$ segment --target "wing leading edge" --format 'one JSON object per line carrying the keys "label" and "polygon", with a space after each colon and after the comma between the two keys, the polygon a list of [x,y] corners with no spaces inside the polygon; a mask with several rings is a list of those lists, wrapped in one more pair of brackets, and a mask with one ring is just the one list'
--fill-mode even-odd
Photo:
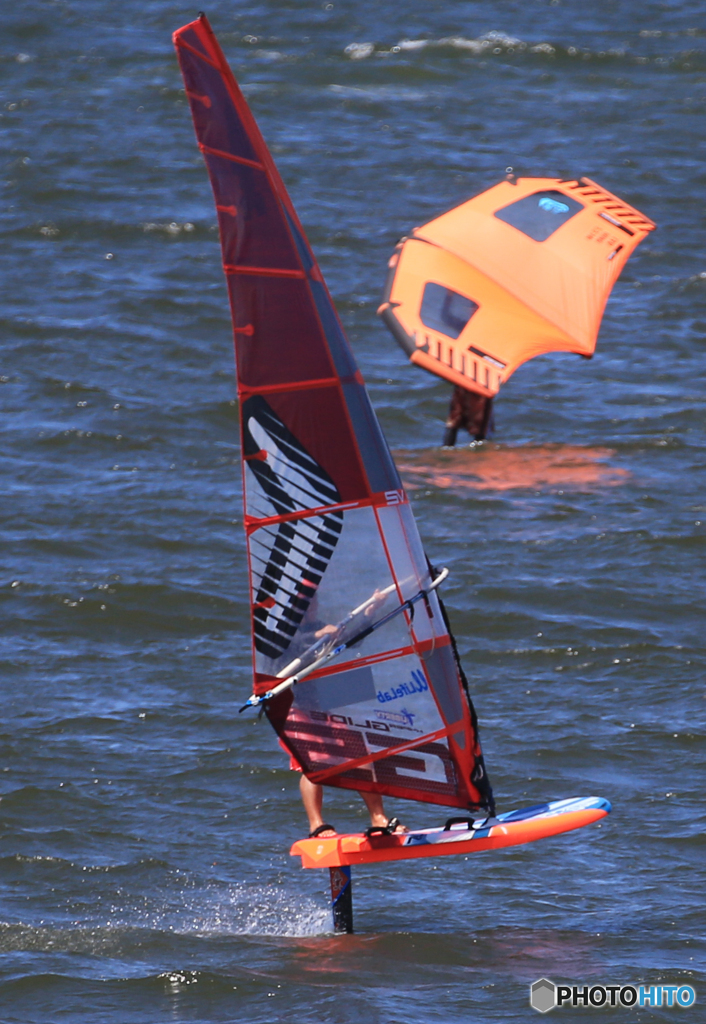
{"label": "wing leading edge", "polygon": [[267,693],[297,666],[311,668],[306,679],[266,703],[267,716],[286,747],[311,779],[326,784],[466,808],[492,808],[492,793],[486,776],[474,712],[439,599],[429,588],[432,579],[408,501],[319,269],[274,163],[204,15],[173,34],[197,135],[214,191],[234,329],[241,423],[246,535],[249,561],[255,694]]}

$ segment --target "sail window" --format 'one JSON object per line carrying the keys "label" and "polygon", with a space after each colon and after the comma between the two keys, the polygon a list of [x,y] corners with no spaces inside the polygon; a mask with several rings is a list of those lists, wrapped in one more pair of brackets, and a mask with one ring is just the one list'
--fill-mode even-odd
{"label": "sail window", "polygon": [[425,286],[421,305],[420,318],[425,326],[431,329],[439,331],[448,337],[457,339],[473,315],[479,309],[478,305],[470,299],[448,288],[436,283],[428,282]]}
{"label": "sail window", "polygon": [[358,703],[376,700],[376,691],[373,673],[370,667],[364,666],[345,672],[337,673],[321,679],[305,680],[294,688],[294,698],[297,708],[321,711],[335,710]]}
{"label": "sail window", "polygon": [[527,196],[495,212],[495,217],[516,228],[536,241],[543,241],[550,237],[556,230],[583,209],[584,205],[556,190],[547,190]]}

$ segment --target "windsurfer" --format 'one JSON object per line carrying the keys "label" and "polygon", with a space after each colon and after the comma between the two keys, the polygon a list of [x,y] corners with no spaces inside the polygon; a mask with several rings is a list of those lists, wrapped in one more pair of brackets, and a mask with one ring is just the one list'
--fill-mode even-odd
{"label": "windsurfer", "polygon": [[[440,607],[430,595],[445,574],[415,592],[429,573],[414,518],[322,276],[276,167],[204,15],[175,32],[175,42],[199,145],[205,157],[218,206],[223,264],[233,313],[242,441],[244,491],[256,693],[242,707],[263,706],[273,727],[310,779],[302,786],[313,832],[334,832],[322,826],[319,783],[346,788],[356,784],[379,795],[364,798],[378,831],[395,827],[385,816],[380,795],[465,808],[490,805],[492,798],[485,775],[472,705],[461,673],[448,649],[452,639]],[[431,288],[433,332],[463,331],[478,302],[423,278]],[[415,700],[415,737],[393,727],[397,705],[380,702],[376,693],[397,693],[396,680],[407,701]],[[483,369],[483,393],[497,391],[501,360],[480,350],[476,368],[463,338],[466,370]],[[342,714],[352,703],[375,719],[384,707],[386,719],[368,744],[367,727]],[[428,687],[410,695],[406,687],[414,672],[422,672]],[[373,595],[340,618],[341,605],[364,591]],[[304,619],[315,595],[319,598],[318,622]],[[413,606],[423,599],[427,610],[413,623]],[[390,603],[387,614],[372,611],[386,596]],[[424,296],[416,295],[411,308],[421,308]],[[417,747],[418,757],[400,756]],[[395,628],[383,630],[399,614]],[[382,691],[377,680],[391,683]]]}
{"label": "windsurfer", "polygon": [[[336,830],[324,820],[322,815],[323,795],[323,786],[313,782],[305,775],[294,757],[290,757],[290,769],[301,772],[300,791],[303,804],[309,823],[310,837],[320,837],[325,838],[336,834]],[[323,624],[318,617],[318,594],[314,593],[302,623],[301,630],[298,638],[300,646],[308,648],[329,636],[333,637],[340,632],[341,627],[330,624]],[[404,832],[409,831],[395,818],[389,818],[385,812],[381,795],[376,793],[360,792],[370,815],[371,828],[389,829],[393,832]],[[364,608],[363,615],[370,619],[385,601],[387,595],[376,590]]]}
{"label": "windsurfer", "polygon": [[476,442],[485,439],[492,430],[493,426],[492,408],[493,400],[478,393],[470,391],[460,386],[455,386],[451,398],[448,417],[446,421],[443,445],[451,447],[455,445],[459,428],[465,428]]}

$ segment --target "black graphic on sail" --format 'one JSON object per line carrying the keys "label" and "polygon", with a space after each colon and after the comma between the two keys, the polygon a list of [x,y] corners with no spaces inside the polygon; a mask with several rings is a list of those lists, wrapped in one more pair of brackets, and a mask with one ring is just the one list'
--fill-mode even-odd
{"label": "black graphic on sail", "polygon": [[[287,650],[315,594],[341,533],[343,516],[341,511],[328,511],[323,514],[295,518],[256,529],[250,538],[254,598],[253,611],[255,648],[266,657],[277,659]],[[269,507],[257,507],[257,515],[265,519],[325,507],[340,502],[340,495],[329,475],[308,453],[261,396],[252,396],[243,405],[243,454],[245,462],[253,477],[260,501],[266,501]]]}

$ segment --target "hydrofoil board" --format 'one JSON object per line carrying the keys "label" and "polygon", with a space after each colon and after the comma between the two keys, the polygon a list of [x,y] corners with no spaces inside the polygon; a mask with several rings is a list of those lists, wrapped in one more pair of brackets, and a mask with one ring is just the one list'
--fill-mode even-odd
{"label": "hydrofoil board", "polygon": [[331,837],[298,840],[291,848],[290,855],[301,857],[303,868],[328,868],[432,856],[468,854],[523,844],[583,827],[605,817],[611,810],[610,802],[598,796],[560,800],[503,813],[491,818],[451,818],[444,826],[388,835],[342,834]]}

